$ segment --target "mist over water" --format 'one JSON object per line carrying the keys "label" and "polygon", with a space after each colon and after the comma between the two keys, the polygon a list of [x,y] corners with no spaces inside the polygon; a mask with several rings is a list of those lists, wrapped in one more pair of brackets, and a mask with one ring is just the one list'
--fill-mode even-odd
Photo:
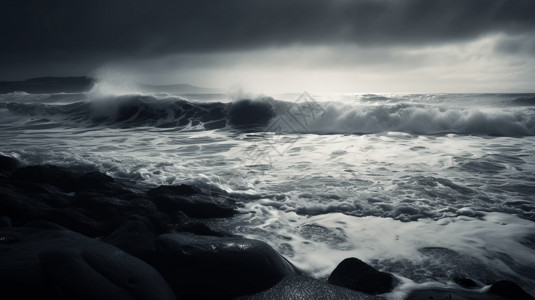
{"label": "mist over water", "polygon": [[95,169],[143,186],[190,183],[204,190],[228,193],[241,203],[241,214],[233,218],[213,221],[234,232],[266,241],[302,270],[318,278],[325,278],[343,258],[355,256],[402,278],[404,283],[397,291],[401,293],[421,283],[451,284],[451,276],[464,276],[486,284],[502,279],[510,279],[520,283],[531,293],[535,292],[535,200],[535,103],[533,94],[390,94],[386,95],[324,94],[287,94],[235,100],[224,94],[186,95],[152,94],[127,88],[122,91],[96,86],[91,92],[71,94],[38,94],[14,93],[0,95],[0,153],[18,158],[25,164],[52,164],[90,170]]}

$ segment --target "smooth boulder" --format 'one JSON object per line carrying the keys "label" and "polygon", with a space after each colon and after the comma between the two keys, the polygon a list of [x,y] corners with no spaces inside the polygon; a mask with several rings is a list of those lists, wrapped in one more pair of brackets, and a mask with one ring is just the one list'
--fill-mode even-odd
{"label": "smooth boulder", "polygon": [[198,236],[187,233],[163,234],[158,237],[156,243],[156,257],[162,262],[156,266],[171,286],[179,298],[192,299],[229,299],[234,297],[256,293],[270,288],[286,276],[297,274],[296,269],[285,259],[266,243],[256,240],[231,237]]}
{"label": "smooth boulder", "polygon": [[329,283],[369,294],[378,294],[387,293],[393,290],[397,282],[394,276],[388,273],[378,271],[367,264],[356,258],[347,258],[340,263],[331,274],[328,280]]}
{"label": "smooth boulder", "polygon": [[488,293],[504,297],[508,299],[525,300],[535,300],[535,298],[526,292],[519,286],[515,283],[511,281],[506,280],[502,280],[493,284],[489,289]]}
{"label": "smooth boulder", "polygon": [[161,276],[153,267],[113,246],[84,236],[48,222],[34,222],[24,227],[4,229],[0,230],[0,286],[3,299],[175,299],[174,294]]}
{"label": "smooth boulder", "polygon": [[189,217],[196,218],[219,218],[230,217],[237,213],[235,202],[230,199],[220,195],[207,195],[188,185],[183,184],[175,186],[161,186],[148,190],[147,194],[154,204],[164,213],[172,213],[177,211],[181,211]]}

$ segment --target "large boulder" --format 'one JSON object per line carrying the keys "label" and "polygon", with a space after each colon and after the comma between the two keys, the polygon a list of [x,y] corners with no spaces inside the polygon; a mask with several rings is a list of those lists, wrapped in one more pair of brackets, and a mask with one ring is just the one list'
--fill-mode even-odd
{"label": "large boulder", "polygon": [[59,167],[51,165],[44,165],[40,166],[33,166],[23,167],[18,169],[11,175],[11,179],[20,181],[46,183],[57,187],[61,189],[66,192],[72,192],[76,190],[77,183],[75,174],[69,171]]}
{"label": "large boulder", "polygon": [[239,298],[241,300],[271,300],[275,299],[296,300],[311,299],[334,300],[344,299],[351,300],[367,300],[376,299],[377,297],[361,293],[334,285],[318,280],[303,276],[289,276],[280,281],[277,285],[263,292],[256,294]]}
{"label": "large boulder", "polygon": [[175,299],[174,294],[158,272],[146,263],[122,251],[115,247],[81,235],[51,223],[43,222],[34,222],[25,227],[17,228],[5,228],[0,230],[0,287],[3,299]]}
{"label": "large boulder", "polygon": [[490,288],[488,292],[491,294],[498,295],[504,297],[508,299],[523,300],[535,300],[535,298],[526,292],[519,286],[515,283],[511,281],[506,280],[502,280],[493,284]]}
{"label": "large boulder", "polygon": [[41,191],[41,184],[30,184],[25,188],[7,180],[2,180],[0,183],[0,210],[3,215],[9,216],[12,220],[14,225],[22,224],[30,220],[41,217],[52,210],[52,204],[48,203],[50,199],[53,202],[63,197],[54,198],[49,196],[55,194],[52,190],[42,187],[43,191]]}
{"label": "large boulder", "polygon": [[178,234],[163,234],[158,237],[156,243],[156,257],[161,261],[156,266],[171,286],[179,298],[208,299],[228,299],[243,295],[252,294],[268,289],[286,276],[296,274],[297,270],[290,263],[264,242],[249,239],[230,237],[198,236],[186,233]]}
{"label": "large boulder", "polygon": [[132,218],[117,228],[102,240],[107,243],[109,243],[134,256],[142,259],[147,262],[152,263],[151,259],[152,255],[155,251],[155,243],[157,235],[156,235],[155,230],[150,221],[145,218]]}
{"label": "large boulder", "polygon": [[7,156],[0,155],[0,174],[2,174],[2,172],[8,172],[12,171],[16,168],[18,167],[19,163],[16,159],[11,157]]}
{"label": "large boulder", "polygon": [[380,294],[392,291],[397,283],[397,281],[394,276],[388,273],[378,271],[367,264],[356,258],[347,258],[340,263],[331,274],[328,280],[329,283],[369,294]]}
{"label": "large boulder", "polygon": [[188,217],[199,218],[219,218],[230,217],[237,213],[236,206],[232,200],[220,195],[207,195],[188,185],[183,184],[175,186],[160,186],[149,190],[147,194],[161,212],[169,214],[178,211],[184,212]]}

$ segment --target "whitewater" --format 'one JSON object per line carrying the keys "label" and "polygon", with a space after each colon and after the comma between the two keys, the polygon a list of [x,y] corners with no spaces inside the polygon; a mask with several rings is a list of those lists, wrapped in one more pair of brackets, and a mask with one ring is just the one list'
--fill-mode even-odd
{"label": "whitewater", "polygon": [[325,279],[339,262],[348,257],[357,257],[382,271],[393,273],[402,283],[387,297],[398,300],[417,286],[453,286],[453,278],[470,278],[484,286],[503,278],[517,282],[532,295],[535,291],[535,94],[328,94],[302,93],[247,97],[222,94],[197,94],[185,95],[130,93],[119,94],[90,91],[86,93],[30,94],[19,92],[0,95],[0,154],[15,157],[26,165],[52,164],[82,171],[96,170],[130,183],[133,188],[187,183],[209,193],[226,194],[238,202],[241,213],[231,218],[211,220],[214,225],[244,236],[265,241],[301,270],[316,278]]}

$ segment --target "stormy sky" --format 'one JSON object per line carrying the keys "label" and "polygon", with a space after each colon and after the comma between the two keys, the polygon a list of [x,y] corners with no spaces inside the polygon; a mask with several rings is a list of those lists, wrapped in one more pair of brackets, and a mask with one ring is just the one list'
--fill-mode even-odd
{"label": "stormy sky", "polygon": [[16,80],[39,76],[66,76],[89,75],[105,78],[112,77],[157,84],[187,83],[224,89],[235,85],[261,92],[339,91],[350,92],[534,92],[535,77],[535,0],[228,0],[160,1],[138,0],[77,1],[69,0],[5,0],[0,2],[0,80]]}

